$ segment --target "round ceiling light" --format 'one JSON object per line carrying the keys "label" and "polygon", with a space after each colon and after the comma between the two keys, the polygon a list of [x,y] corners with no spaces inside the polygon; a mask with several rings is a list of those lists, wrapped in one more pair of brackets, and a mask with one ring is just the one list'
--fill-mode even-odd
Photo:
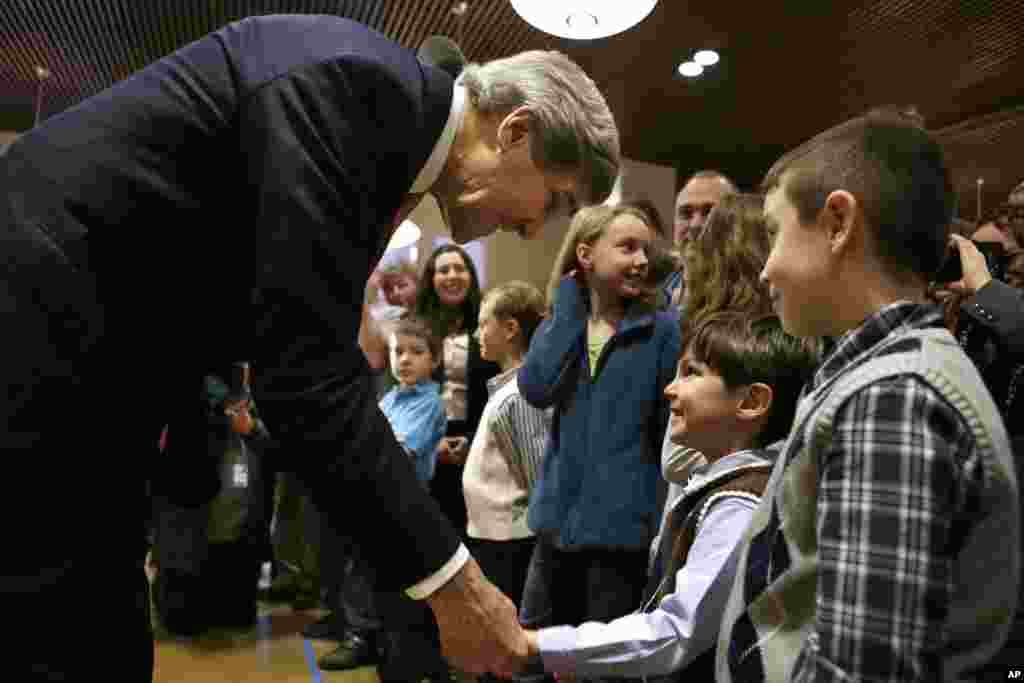
{"label": "round ceiling light", "polygon": [[682,63],[678,68],[680,74],[687,77],[695,77],[700,75],[704,69],[698,62],[687,61]]}
{"label": "round ceiling light", "polygon": [[700,50],[694,56],[693,61],[704,67],[711,66],[719,62],[719,54],[712,50]]}
{"label": "round ceiling light", "polygon": [[538,0],[510,0],[513,8],[522,19],[541,31],[564,38],[589,40],[615,35],[632,27],[647,17],[657,4],[658,0],[570,0],[566,1]]}
{"label": "round ceiling light", "polygon": [[417,224],[409,220],[404,220],[394,232],[387,246],[387,250],[401,249],[416,244],[420,239],[422,234],[421,230]]}

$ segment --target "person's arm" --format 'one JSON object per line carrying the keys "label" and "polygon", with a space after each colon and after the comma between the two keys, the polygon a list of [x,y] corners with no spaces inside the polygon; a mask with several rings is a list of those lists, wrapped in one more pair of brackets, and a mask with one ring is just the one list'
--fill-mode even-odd
{"label": "person's arm", "polygon": [[520,392],[529,403],[539,408],[546,408],[556,402],[560,392],[572,378],[577,370],[580,339],[585,334],[587,314],[580,286],[575,277],[565,276],[561,280],[553,302],[551,315],[541,322],[533,336],[524,362],[517,374]]}
{"label": "person's arm", "polygon": [[1001,281],[992,280],[961,303],[961,311],[991,333],[1000,351],[1009,354],[1019,360],[1024,356],[1024,296],[1021,291]]}
{"label": "person's arm", "polygon": [[379,327],[370,315],[368,306],[365,302],[362,306],[361,319],[358,338],[358,344],[365,355],[369,364],[374,370],[384,369],[387,365],[389,351],[387,343]]}
{"label": "person's arm", "polygon": [[[669,402],[664,393],[669,384],[674,380],[681,354],[681,334],[677,322],[666,323],[667,314],[661,313],[656,315],[656,325],[661,326],[663,335],[657,362],[657,394],[655,398],[657,408],[654,412],[654,422],[651,426],[650,438],[655,448],[659,446],[657,440],[663,435],[667,435],[670,412]],[[663,451],[664,441],[661,450],[657,451],[660,455]]]}
{"label": "person's arm", "polygon": [[947,285],[951,291],[967,294],[960,306],[961,312],[989,331],[1002,352],[1019,358],[1024,352],[1024,296],[1021,291],[1005,283],[992,278],[984,256],[972,242],[958,235],[953,235],[952,239],[961,259],[962,279]]}
{"label": "person's arm", "polygon": [[820,459],[817,512],[819,570],[817,577],[813,644],[806,640],[793,673],[792,681],[842,680],[871,681],[921,680],[914,675],[932,673],[929,653],[940,651],[951,593],[958,533],[953,527],[957,513],[969,503],[964,459],[969,459],[974,445],[960,415],[935,392],[915,379],[902,378],[873,385],[853,396],[837,413],[832,445]]}
{"label": "person's arm", "polygon": [[661,465],[663,478],[671,484],[685,485],[693,468],[705,462],[703,454],[690,447],[673,443],[671,439],[671,431],[666,428],[661,451]]}
{"label": "person's arm", "polygon": [[739,556],[735,551],[756,507],[751,500],[730,496],[712,505],[702,523],[684,566],[677,572],[674,592],[666,596],[652,612],[627,615],[608,623],[588,622],[578,626],[558,626],[527,633],[532,653],[541,655],[545,670],[559,674],[571,674],[588,678],[594,677],[666,675],[684,668],[697,656],[714,646]]}
{"label": "person's arm", "polygon": [[550,426],[550,422],[545,412],[530,405],[518,394],[513,394],[504,401],[494,415],[492,430],[500,450],[508,465],[510,472],[521,489],[526,492],[532,491],[544,452]]}

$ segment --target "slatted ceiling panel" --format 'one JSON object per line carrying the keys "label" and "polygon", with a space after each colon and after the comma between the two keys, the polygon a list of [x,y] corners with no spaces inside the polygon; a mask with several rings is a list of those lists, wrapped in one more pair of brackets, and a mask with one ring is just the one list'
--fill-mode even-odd
{"label": "slatted ceiling panel", "polygon": [[[525,23],[506,0],[467,0],[470,8],[461,21],[450,11],[458,0],[0,0],[0,129],[31,127],[38,84],[33,68],[40,63],[53,73],[42,87],[44,118],[67,108],[206,33],[245,16],[278,13],[334,14],[363,22],[412,49],[433,33],[457,38],[468,59],[481,62],[532,48],[560,49],[578,61],[604,90],[621,128],[624,154],[637,160],[676,164],[681,170],[714,166],[741,178],[759,178],[774,159],[775,149],[792,146],[833,124],[880,104],[914,104],[941,134],[955,166],[962,205],[973,206],[976,173],[986,176],[985,197],[1005,196],[1024,175],[1024,74],[1024,0],[794,0],[785,3],[705,2],[698,0],[663,0],[640,27],[601,42],[568,41],[542,33]],[[690,83],[672,75],[676,64],[697,48],[721,46],[724,60],[718,79]],[[989,115],[1009,112],[1003,121]]]}
{"label": "slatted ceiling panel", "polygon": [[[983,207],[993,207],[1005,201],[1010,189],[1024,178],[1024,162],[1020,153],[1024,148],[1024,106],[999,114],[974,120],[938,131],[937,136],[942,142],[950,165],[954,170],[954,182],[961,200],[962,214],[971,219],[975,218],[976,194],[976,181],[980,177],[986,181],[981,190]],[[1006,156],[1008,149],[1010,154],[1016,157],[1016,162],[1008,166],[999,161]]]}

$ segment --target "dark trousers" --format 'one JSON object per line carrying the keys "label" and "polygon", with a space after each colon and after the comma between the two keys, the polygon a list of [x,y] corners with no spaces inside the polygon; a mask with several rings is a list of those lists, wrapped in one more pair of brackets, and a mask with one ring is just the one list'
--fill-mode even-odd
{"label": "dark trousers", "polygon": [[248,627],[256,622],[258,581],[262,555],[252,543],[240,541],[229,543],[211,543],[201,570],[197,573],[159,567],[153,586],[154,604],[162,624],[172,633],[183,635],[194,635],[215,627]]}
{"label": "dark trousers", "polygon": [[467,523],[467,514],[462,485],[463,465],[449,464],[439,462],[435,468],[434,476],[430,483],[429,488],[431,494],[438,503],[445,515],[452,524],[464,537]]}
{"label": "dark trousers", "polygon": [[[100,567],[98,571],[85,571],[52,587],[44,594],[4,595],[5,612],[15,619],[5,636],[3,680],[29,683],[94,681],[106,653],[116,652],[116,657],[108,662],[110,670],[116,671],[115,680],[147,682],[152,678],[154,653],[149,607],[149,583],[139,562],[139,569],[123,571],[117,565]],[[55,623],[67,623],[68,618],[83,621],[55,645],[53,638]]]}
{"label": "dark trousers", "polygon": [[[648,555],[646,550],[587,549],[569,552],[560,550],[542,538],[538,538],[529,567],[520,610],[520,620],[525,627],[533,629],[560,624],[577,625],[587,621],[608,622],[635,611],[639,607],[646,581]],[[543,680],[552,681],[551,675],[544,675]]]}
{"label": "dark trousers", "polygon": [[441,655],[439,630],[431,610],[425,601],[412,600],[399,591],[380,591],[375,594],[374,599],[382,624],[380,635],[382,639],[383,661],[377,666],[381,683],[419,683],[425,676],[437,681],[447,681],[447,664]]}
{"label": "dark trousers", "polygon": [[564,624],[576,625],[588,621],[606,622],[633,612],[639,607],[646,581],[647,552],[643,550],[586,549],[578,551],[562,551],[543,539],[538,539],[531,560],[524,591],[520,617],[523,624],[532,628]]}
{"label": "dark trousers", "polygon": [[520,607],[528,570],[536,541],[534,537],[504,541],[497,541],[468,537],[466,545],[486,577],[518,606]]}
{"label": "dark trousers", "polygon": [[361,557],[357,548],[349,543],[346,550],[348,555],[343,570],[339,575],[340,583],[333,615],[334,619],[335,629],[339,633],[349,628],[371,637],[382,628],[381,617],[378,610],[374,585],[375,575],[374,568]]}

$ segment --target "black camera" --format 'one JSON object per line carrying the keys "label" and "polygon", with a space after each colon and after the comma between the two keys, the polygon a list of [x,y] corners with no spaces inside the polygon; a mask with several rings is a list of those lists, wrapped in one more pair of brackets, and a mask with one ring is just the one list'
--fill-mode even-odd
{"label": "black camera", "polygon": [[[989,273],[994,280],[1005,281],[1006,267],[1007,260],[1005,248],[1001,242],[970,240],[984,256]],[[936,276],[935,281],[939,283],[945,283],[957,281],[963,277],[961,257],[958,248],[951,244],[948,250],[945,261]]]}

